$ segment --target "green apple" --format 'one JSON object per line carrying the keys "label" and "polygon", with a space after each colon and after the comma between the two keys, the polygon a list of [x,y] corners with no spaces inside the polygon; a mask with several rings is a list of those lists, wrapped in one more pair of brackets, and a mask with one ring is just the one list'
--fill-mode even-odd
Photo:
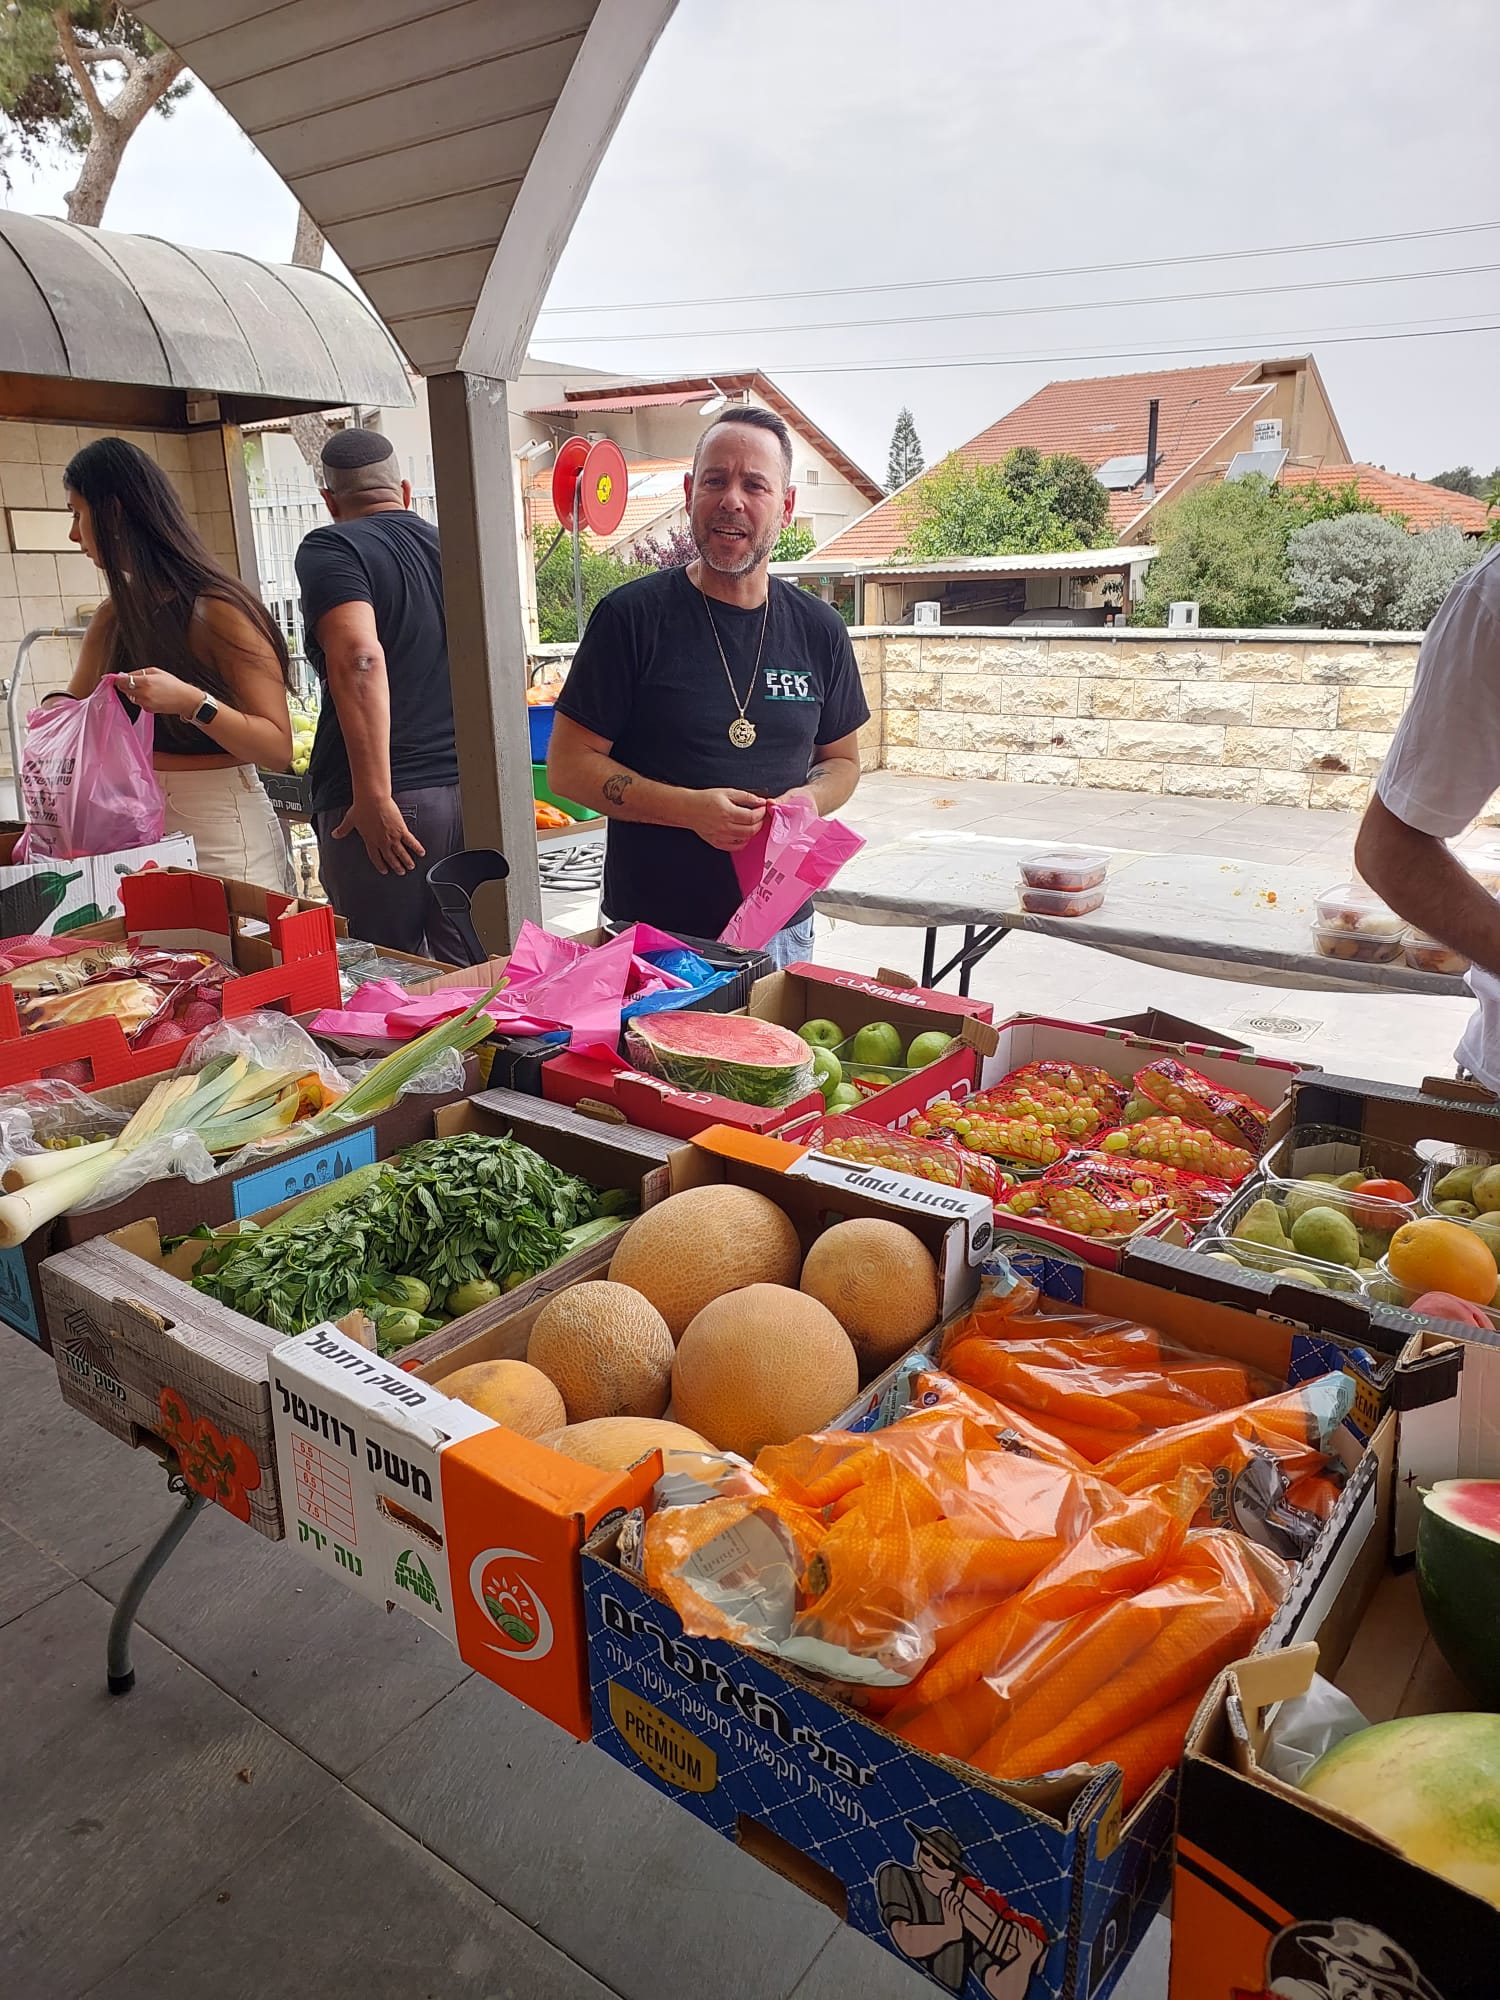
{"label": "green apple", "polygon": [[906,1066],[913,1069],[923,1068],[936,1061],[943,1055],[952,1039],[945,1031],[929,1030],[916,1036],[908,1047],[906,1054]]}
{"label": "green apple", "polygon": [[851,1049],[852,1060],[857,1064],[878,1065],[884,1067],[898,1067],[902,1065],[903,1046],[898,1030],[890,1022],[876,1021],[866,1024],[857,1031],[853,1038]]}
{"label": "green apple", "polygon": [[824,1018],[815,1018],[805,1023],[798,1031],[801,1038],[814,1047],[834,1048],[845,1039],[844,1032],[835,1022]]}
{"label": "green apple", "polygon": [[826,1098],[843,1083],[843,1067],[838,1057],[827,1047],[815,1044],[812,1057],[816,1085]]}
{"label": "green apple", "polygon": [[847,1113],[858,1109],[863,1100],[861,1094],[852,1084],[844,1083],[837,1086],[826,1099],[826,1108],[829,1113]]}

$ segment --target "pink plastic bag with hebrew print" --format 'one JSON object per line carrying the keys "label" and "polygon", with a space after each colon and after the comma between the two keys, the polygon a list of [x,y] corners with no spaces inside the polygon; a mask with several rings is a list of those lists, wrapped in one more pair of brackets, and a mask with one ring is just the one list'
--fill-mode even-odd
{"label": "pink plastic bag with hebrew print", "polygon": [[758,950],[793,919],[810,897],[826,886],[864,844],[863,838],[837,819],[821,819],[811,801],[801,797],[770,803],[761,832],[733,857],[744,900],[720,935],[720,941],[738,949]]}
{"label": "pink plastic bag with hebrew print", "polygon": [[153,718],[143,710],[132,721],[108,678],[86,699],[54,698],[28,714],[19,786],[27,825],[13,857],[18,861],[111,854],[160,841],[166,809],[152,763]]}

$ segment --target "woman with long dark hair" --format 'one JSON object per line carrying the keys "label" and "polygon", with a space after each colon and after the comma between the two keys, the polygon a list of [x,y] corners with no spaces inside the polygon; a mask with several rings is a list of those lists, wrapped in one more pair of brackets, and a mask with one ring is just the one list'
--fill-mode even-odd
{"label": "woman with long dark hair", "polygon": [[166,805],[165,830],[193,836],[201,872],[286,891],[292,887],[286,843],[255,768],[286,769],[293,750],[287,695],[291,669],[285,640],[257,596],[212,556],[194,530],[170,481],[152,459],[124,439],[108,436],[81,449],[64,469],[65,494],[74,519],[70,537],[103,571],[110,593],[92,617],[68,691],[75,697],[89,696],[107,675],[125,699],[154,716],[154,765]]}

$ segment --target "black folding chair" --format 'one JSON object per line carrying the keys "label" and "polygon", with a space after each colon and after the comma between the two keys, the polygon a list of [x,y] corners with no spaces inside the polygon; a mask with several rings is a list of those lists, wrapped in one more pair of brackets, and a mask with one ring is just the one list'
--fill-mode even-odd
{"label": "black folding chair", "polygon": [[475,849],[456,852],[434,863],[428,870],[426,880],[431,894],[449,921],[462,936],[469,955],[465,963],[480,965],[488,956],[474,927],[472,916],[472,896],[482,884],[507,879],[509,870],[505,857],[497,850]]}

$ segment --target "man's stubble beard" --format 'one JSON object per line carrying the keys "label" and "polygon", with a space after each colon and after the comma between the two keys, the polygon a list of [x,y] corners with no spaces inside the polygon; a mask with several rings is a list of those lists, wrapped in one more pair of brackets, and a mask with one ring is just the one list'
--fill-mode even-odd
{"label": "man's stubble beard", "polygon": [[768,558],[779,536],[779,526],[767,532],[760,540],[747,543],[750,553],[740,561],[730,564],[714,560],[703,545],[699,543],[699,556],[705,566],[719,575],[735,577],[742,576],[752,571]]}

